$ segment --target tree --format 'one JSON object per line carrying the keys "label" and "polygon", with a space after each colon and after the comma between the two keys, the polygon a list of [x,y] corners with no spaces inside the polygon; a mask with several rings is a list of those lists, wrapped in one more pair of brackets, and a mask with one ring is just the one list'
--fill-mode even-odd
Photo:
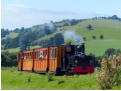
{"label": "tree", "polygon": [[10,33],[10,32],[7,28],[6,30],[2,29],[1,30],[1,37],[5,37],[6,35]]}
{"label": "tree", "polygon": [[100,39],[104,39],[104,36],[102,35],[100,35]]}
{"label": "tree", "polygon": [[13,66],[17,66],[17,57],[16,53],[10,53],[6,51],[7,52],[2,52],[1,55],[1,66],[4,67]]}
{"label": "tree", "polygon": [[69,24],[68,23],[64,23],[63,27],[64,26],[69,26]]}
{"label": "tree", "polygon": [[73,19],[72,19],[70,23],[71,23],[71,26],[75,25],[79,22],[77,20]]}
{"label": "tree", "polygon": [[86,37],[83,37],[83,40],[86,41],[87,41]]}
{"label": "tree", "polygon": [[25,50],[27,46],[30,46],[31,42],[37,39],[36,33],[34,32],[29,32],[25,33],[22,37],[21,35],[20,43],[20,47],[21,51]]}
{"label": "tree", "polygon": [[117,54],[121,53],[121,50],[112,48],[108,48],[105,52],[106,57],[107,56],[114,55],[119,55]]}
{"label": "tree", "polygon": [[56,45],[57,46],[63,44],[64,44],[64,37],[61,33],[57,33],[54,37],[54,40],[56,41],[54,41]]}
{"label": "tree", "polygon": [[90,23],[87,27],[88,30],[92,30],[92,25]]}
{"label": "tree", "polygon": [[117,15],[113,15],[111,18],[111,19],[116,20],[118,20],[119,19]]}
{"label": "tree", "polygon": [[96,35],[95,37],[93,34],[92,39],[96,39]]}

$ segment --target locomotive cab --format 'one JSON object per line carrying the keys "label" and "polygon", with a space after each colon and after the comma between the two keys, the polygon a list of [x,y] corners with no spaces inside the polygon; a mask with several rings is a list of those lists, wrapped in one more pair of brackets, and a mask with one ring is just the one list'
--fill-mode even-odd
{"label": "locomotive cab", "polygon": [[93,63],[92,59],[91,61],[91,56],[86,56],[85,53],[85,49],[84,51],[85,48],[84,43],[81,45],[69,45],[65,46],[65,67],[62,68],[65,68],[67,72],[74,73],[78,73],[76,74],[81,73],[90,73],[94,72]]}

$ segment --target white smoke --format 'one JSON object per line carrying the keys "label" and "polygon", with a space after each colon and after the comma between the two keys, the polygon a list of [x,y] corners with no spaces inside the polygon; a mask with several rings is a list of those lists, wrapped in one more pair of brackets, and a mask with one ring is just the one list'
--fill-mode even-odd
{"label": "white smoke", "polygon": [[53,23],[49,22],[51,23],[45,23],[45,26],[48,26],[50,30],[54,29],[54,27]]}
{"label": "white smoke", "polygon": [[66,30],[64,33],[64,39],[67,40],[73,40],[75,44],[79,44],[84,43],[84,41],[82,37],[83,36],[81,36],[77,34],[76,33],[74,30]]}
{"label": "white smoke", "polygon": [[35,28],[39,31],[41,30],[45,30],[45,28],[49,29],[50,31],[54,31],[55,29],[55,28],[54,24],[50,22],[51,23],[45,23],[40,25],[32,26]]}

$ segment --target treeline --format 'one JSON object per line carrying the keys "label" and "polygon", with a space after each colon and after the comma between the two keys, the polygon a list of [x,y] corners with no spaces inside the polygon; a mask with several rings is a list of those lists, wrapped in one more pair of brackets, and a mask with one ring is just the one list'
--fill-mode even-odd
{"label": "treeline", "polygon": [[[58,22],[54,22],[55,25],[56,23],[56,27],[60,27],[69,26],[73,26],[83,21],[87,20],[89,19],[71,19],[73,20],[65,19],[67,20],[63,20]],[[120,19],[117,15],[112,15],[114,16],[104,17],[94,17],[90,19],[108,19],[121,21],[121,17]]]}
{"label": "treeline", "polygon": [[41,47],[53,46],[57,45],[56,46],[63,44],[64,44],[64,36],[60,33],[56,33],[53,37],[44,39],[42,40],[36,40],[31,43],[32,46],[37,45],[41,45]]}
{"label": "treeline", "polygon": [[104,17],[95,17],[91,19],[108,19],[121,21],[121,17],[120,19],[117,15],[112,15],[114,16]]}
{"label": "treeline", "polygon": [[18,65],[17,58],[17,54],[15,53],[10,53],[6,51],[7,52],[1,52],[1,66],[4,67],[8,67],[17,66]]}
{"label": "treeline", "polygon": [[49,36],[48,35],[53,33],[57,31],[56,27],[52,24],[45,24],[38,26],[39,25],[35,26],[34,26],[31,28],[24,28],[18,29],[18,28],[12,31],[8,31],[9,33],[5,33],[6,30],[2,29],[2,34],[5,38],[5,34],[6,35],[10,33],[13,32],[18,33],[18,36],[14,38],[9,38],[9,37],[5,39],[2,39],[2,44],[4,47],[4,49],[15,48],[20,47],[21,51],[25,50],[26,48],[27,47],[33,45],[37,45],[45,47],[45,46],[52,45],[57,45],[62,44],[64,43],[64,39],[62,35],[63,34],[58,34],[58,33],[53,37],[48,40],[43,40],[45,41],[45,44],[43,44],[44,42],[42,41],[40,41],[33,43],[32,42],[41,38],[45,36]]}

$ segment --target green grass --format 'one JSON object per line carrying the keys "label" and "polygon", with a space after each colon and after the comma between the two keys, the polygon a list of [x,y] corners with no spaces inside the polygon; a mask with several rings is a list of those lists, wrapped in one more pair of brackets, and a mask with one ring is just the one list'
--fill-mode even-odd
{"label": "green grass", "polygon": [[30,49],[34,49],[41,48],[41,46],[30,46]]}
{"label": "green grass", "polygon": [[111,48],[120,49],[121,51],[121,40],[116,39],[118,40],[112,39],[109,39],[105,40],[94,40],[86,41],[85,44],[85,48],[86,54],[92,53],[96,55],[96,56],[100,56],[104,55],[104,51],[105,53],[106,49]]}
{"label": "green grass", "polygon": [[18,33],[12,32],[10,33],[3,38],[3,39],[10,38],[14,38],[18,36]]}
{"label": "green grass", "polygon": [[[77,34],[87,38],[87,40],[92,40],[92,36],[95,35],[98,40],[99,38],[99,37],[101,34],[104,35],[104,39],[121,39],[121,25],[120,27],[121,23],[121,22],[117,21],[107,20],[101,19],[97,19],[99,20],[90,20],[84,21],[75,26],[68,26],[63,28],[66,30],[74,30]],[[93,30],[89,31],[86,27],[90,24],[91,24],[93,28]]]}
{"label": "green grass", "polygon": [[11,53],[18,53],[20,50],[19,46],[18,48],[12,48],[4,50],[1,51],[7,51]]}
{"label": "green grass", "polygon": [[[53,90],[51,89],[60,90],[97,90],[101,89],[99,85],[98,86],[96,79],[95,81],[95,76],[97,72],[96,73],[80,76],[75,75],[73,76],[54,76],[54,81],[52,81],[48,82],[47,75],[36,74],[34,73],[22,72],[18,72],[16,68],[15,67],[13,68],[4,68],[6,67],[2,68],[1,75],[1,86],[2,90]],[[117,86],[119,87],[115,87],[112,89],[121,89],[121,86]],[[30,76],[31,80],[28,84],[28,79]],[[59,84],[60,83],[62,84]]]}

